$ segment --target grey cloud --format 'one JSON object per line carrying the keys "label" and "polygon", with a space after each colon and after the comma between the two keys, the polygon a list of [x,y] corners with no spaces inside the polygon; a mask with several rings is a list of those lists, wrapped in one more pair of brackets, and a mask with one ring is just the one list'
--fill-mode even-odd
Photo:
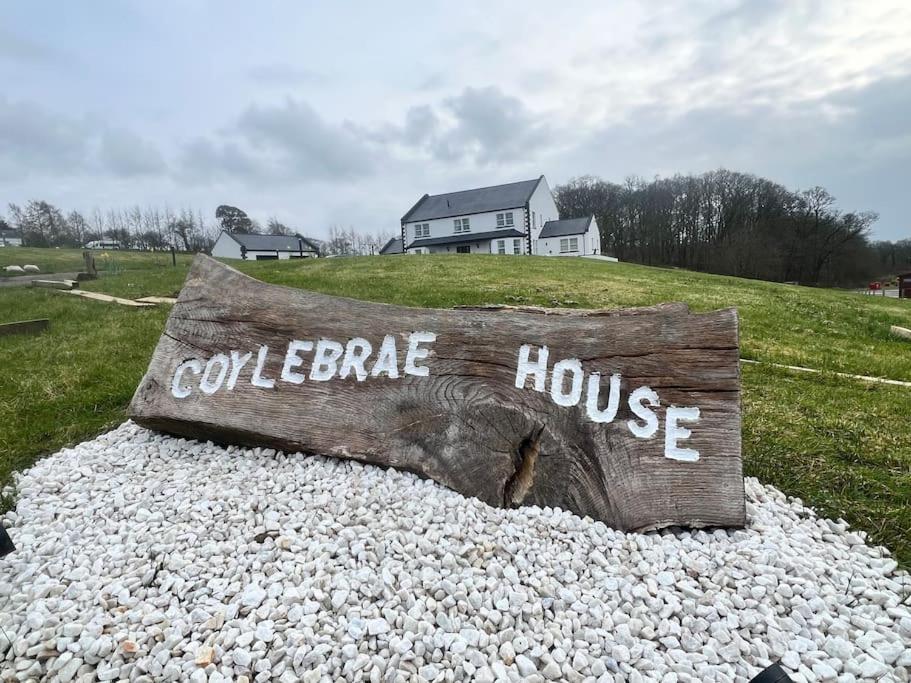
{"label": "grey cloud", "polygon": [[402,132],[404,140],[406,144],[417,145],[421,144],[431,139],[438,129],[440,124],[439,119],[429,106],[423,106],[413,107],[408,110],[404,127]]}
{"label": "grey cloud", "polygon": [[375,155],[373,148],[354,126],[349,124],[335,125],[326,121],[307,103],[289,100],[278,106],[252,106],[245,110],[228,130],[216,139],[198,139],[188,144],[183,151],[183,175],[237,176],[264,182],[289,182],[303,180],[347,180],[372,173]]}
{"label": "grey cloud", "polygon": [[468,160],[483,164],[512,161],[529,155],[529,150],[544,145],[549,132],[549,126],[529,111],[521,100],[505,93],[497,87],[490,86],[482,88],[467,88],[459,95],[447,98],[435,109],[426,105],[408,109],[403,127],[397,128],[385,127],[382,132],[384,140],[395,138],[405,145],[424,150],[437,159],[443,161]]}
{"label": "grey cloud", "polygon": [[130,177],[157,174],[163,172],[166,168],[165,163],[157,148],[133,133],[125,130],[107,130],[102,134],[99,149],[99,158],[103,166],[115,175],[122,177]]}
{"label": "grey cloud", "polygon": [[158,173],[164,170],[164,163],[158,150],[150,143],[130,131],[110,127],[98,119],[89,117],[75,118],[49,111],[31,102],[13,102],[0,97],[0,177],[19,178],[31,175],[68,176],[83,174],[127,177],[142,174]]}
{"label": "grey cloud", "polygon": [[[631,124],[608,126],[589,135],[579,146],[554,163],[568,176],[592,173],[617,182],[631,174],[645,175],[699,172],[723,166],[762,175],[793,188],[804,188],[819,184],[830,190],[844,210],[875,210],[882,216],[876,229],[885,239],[909,236],[902,191],[897,190],[911,151],[911,140],[903,116],[911,107],[911,76],[883,80],[863,88],[844,90],[828,97],[784,109],[768,105],[755,105],[734,110],[723,106],[706,106],[672,118],[647,106],[630,117]],[[826,120],[826,109],[840,112],[834,119]]]}
{"label": "grey cloud", "polygon": [[0,177],[12,177],[29,175],[35,172],[52,171],[65,174],[81,170],[86,164],[88,140],[92,128],[85,122],[55,115],[30,102],[13,102],[0,97]]}
{"label": "grey cloud", "polygon": [[446,100],[443,105],[455,118],[457,125],[438,140],[435,146],[437,155],[442,158],[457,158],[472,154],[478,162],[510,161],[528,155],[529,148],[543,143],[548,133],[548,125],[536,119],[518,98],[506,94],[496,87],[468,88],[460,95]]}
{"label": "grey cloud", "polygon": [[36,63],[58,61],[61,57],[60,53],[54,48],[37,43],[0,28],[0,60],[7,60],[15,62],[27,62]]}

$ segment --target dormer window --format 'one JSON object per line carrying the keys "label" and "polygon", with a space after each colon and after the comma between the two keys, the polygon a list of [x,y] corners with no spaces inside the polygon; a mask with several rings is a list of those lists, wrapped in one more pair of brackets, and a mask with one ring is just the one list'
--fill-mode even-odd
{"label": "dormer window", "polygon": [[496,213],[496,220],[497,228],[514,227],[514,216],[513,212],[506,212],[504,213]]}
{"label": "dormer window", "polygon": [[464,233],[470,231],[470,227],[469,218],[455,218],[454,221],[454,233]]}

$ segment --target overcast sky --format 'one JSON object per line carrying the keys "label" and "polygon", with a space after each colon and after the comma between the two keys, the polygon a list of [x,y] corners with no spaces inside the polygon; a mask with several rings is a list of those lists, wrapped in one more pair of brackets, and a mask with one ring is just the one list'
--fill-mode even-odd
{"label": "overcast sky", "polygon": [[237,205],[262,222],[272,215],[305,233],[322,238],[332,223],[368,231],[398,229],[399,218],[422,195],[546,175],[552,186],[585,173],[620,182],[626,177],[696,173],[721,167],[762,175],[794,189],[822,185],[835,195],[841,209],[877,211],[876,238],[911,238],[911,2],[893,2],[605,2],[433,2],[306,3],[302,2],[29,2],[0,4],[0,215],[8,203],[43,198],[67,210],[150,205],[190,206],[212,216],[218,203]]}

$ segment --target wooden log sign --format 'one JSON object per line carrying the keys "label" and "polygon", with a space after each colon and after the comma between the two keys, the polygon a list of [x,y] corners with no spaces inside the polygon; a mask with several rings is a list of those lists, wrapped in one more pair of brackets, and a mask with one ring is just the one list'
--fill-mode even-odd
{"label": "wooden log sign", "polygon": [[513,309],[415,309],[353,300],[261,283],[207,256],[197,256],[131,406],[131,417],[141,425],[188,437],[342,457],[412,471],[494,506],[559,506],[622,530],[649,530],[669,526],[740,526],[746,521],[740,441],[740,388],[737,315],[734,309],[692,315],[683,303],[616,311],[552,311]]}

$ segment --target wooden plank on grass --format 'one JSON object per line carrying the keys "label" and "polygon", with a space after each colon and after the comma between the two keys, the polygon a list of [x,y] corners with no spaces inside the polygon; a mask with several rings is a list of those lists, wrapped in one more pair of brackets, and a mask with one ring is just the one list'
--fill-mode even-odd
{"label": "wooden plank on grass", "polygon": [[37,334],[48,328],[49,324],[49,319],[35,319],[33,320],[20,321],[5,323],[0,323],[0,336],[4,336],[18,334]]}
{"label": "wooden plank on grass", "polygon": [[346,299],[261,283],[211,258],[197,256],[130,408],[131,417],[144,426],[194,438],[330,455],[413,471],[495,506],[558,506],[625,530],[648,530],[672,525],[737,527],[746,521],[741,455],[738,321],[734,309],[692,315],[684,305],[622,311],[544,315],[539,311],[414,309]]}
{"label": "wooden plank on grass", "polygon": [[71,290],[76,287],[78,287],[78,281],[74,280],[52,280],[37,279],[29,281],[31,287],[47,288],[63,290]]}
{"label": "wooden plank on grass", "polygon": [[177,299],[170,297],[147,296],[145,297],[137,298],[136,301],[146,303],[171,305],[176,303]]}
{"label": "wooden plank on grass", "polygon": [[154,304],[135,301],[134,300],[116,297],[100,293],[81,290],[71,290],[64,292],[66,293],[97,301],[109,303],[113,303],[125,306],[140,308],[154,307]]}

